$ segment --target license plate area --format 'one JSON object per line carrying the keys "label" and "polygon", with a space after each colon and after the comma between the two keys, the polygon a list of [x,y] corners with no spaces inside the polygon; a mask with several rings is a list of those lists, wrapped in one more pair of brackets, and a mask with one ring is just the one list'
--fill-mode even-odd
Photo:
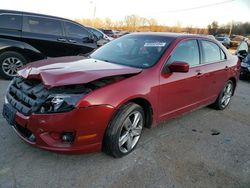
{"label": "license plate area", "polygon": [[10,125],[14,125],[15,123],[15,117],[17,110],[13,108],[10,104],[4,104],[3,109],[2,116],[3,114],[3,116],[7,121]]}

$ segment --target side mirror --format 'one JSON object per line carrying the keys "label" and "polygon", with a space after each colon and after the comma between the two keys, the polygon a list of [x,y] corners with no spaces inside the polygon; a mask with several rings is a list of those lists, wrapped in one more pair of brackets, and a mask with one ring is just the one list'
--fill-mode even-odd
{"label": "side mirror", "polygon": [[93,34],[89,37],[92,42],[96,42],[100,40],[95,34]]}
{"label": "side mirror", "polygon": [[87,43],[91,42],[92,39],[89,37],[84,37],[83,39],[82,37],[82,42]]}
{"label": "side mirror", "polygon": [[93,42],[95,42],[99,41],[102,37],[100,36],[98,37],[97,35],[93,34],[92,36]]}
{"label": "side mirror", "polygon": [[171,72],[180,72],[185,73],[189,71],[189,64],[185,62],[177,61],[172,63],[168,66],[168,67]]}
{"label": "side mirror", "polygon": [[104,38],[104,36],[101,36],[97,37],[98,40],[100,40]]}
{"label": "side mirror", "polygon": [[90,35],[87,37],[82,38],[82,42],[87,43],[94,43],[98,40],[97,37],[94,36],[94,35]]}

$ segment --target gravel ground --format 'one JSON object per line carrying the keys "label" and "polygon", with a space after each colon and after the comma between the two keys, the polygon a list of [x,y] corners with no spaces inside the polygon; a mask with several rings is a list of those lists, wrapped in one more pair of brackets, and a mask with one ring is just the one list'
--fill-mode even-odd
{"label": "gravel ground", "polygon": [[[0,115],[0,187],[23,187],[27,188],[32,187],[126,187],[170,187],[174,188],[185,187],[193,188],[197,187],[226,188],[250,188],[250,182],[250,82],[246,82],[240,81],[235,95],[229,108],[223,111],[218,111],[208,108],[203,108],[162,124],[152,129],[146,129],[136,150],[126,157],[119,159],[112,158],[102,153],[97,153],[77,155],[65,155],[53,153],[32,147],[21,141],[4,119]],[[0,80],[0,108],[1,112],[4,99],[4,95],[8,82]]]}

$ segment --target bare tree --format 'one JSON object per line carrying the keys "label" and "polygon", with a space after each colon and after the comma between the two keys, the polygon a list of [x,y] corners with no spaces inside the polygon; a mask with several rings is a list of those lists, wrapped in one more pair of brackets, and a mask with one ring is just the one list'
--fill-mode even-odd
{"label": "bare tree", "polygon": [[218,33],[218,30],[219,26],[217,21],[213,21],[211,25],[208,25],[208,33],[212,35],[214,35]]}

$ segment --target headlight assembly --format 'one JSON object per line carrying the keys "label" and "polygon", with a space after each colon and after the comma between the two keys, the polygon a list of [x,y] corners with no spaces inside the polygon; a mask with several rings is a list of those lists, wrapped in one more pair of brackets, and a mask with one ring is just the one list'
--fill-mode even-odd
{"label": "headlight assembly", "polygon": [[40,108],[39,112],[37,113],[51,113],[66,112],[71,110],[74,109],[77,103],[81,98],[84,95],[80,94],[53,94],[48,96],[45,102]]}

